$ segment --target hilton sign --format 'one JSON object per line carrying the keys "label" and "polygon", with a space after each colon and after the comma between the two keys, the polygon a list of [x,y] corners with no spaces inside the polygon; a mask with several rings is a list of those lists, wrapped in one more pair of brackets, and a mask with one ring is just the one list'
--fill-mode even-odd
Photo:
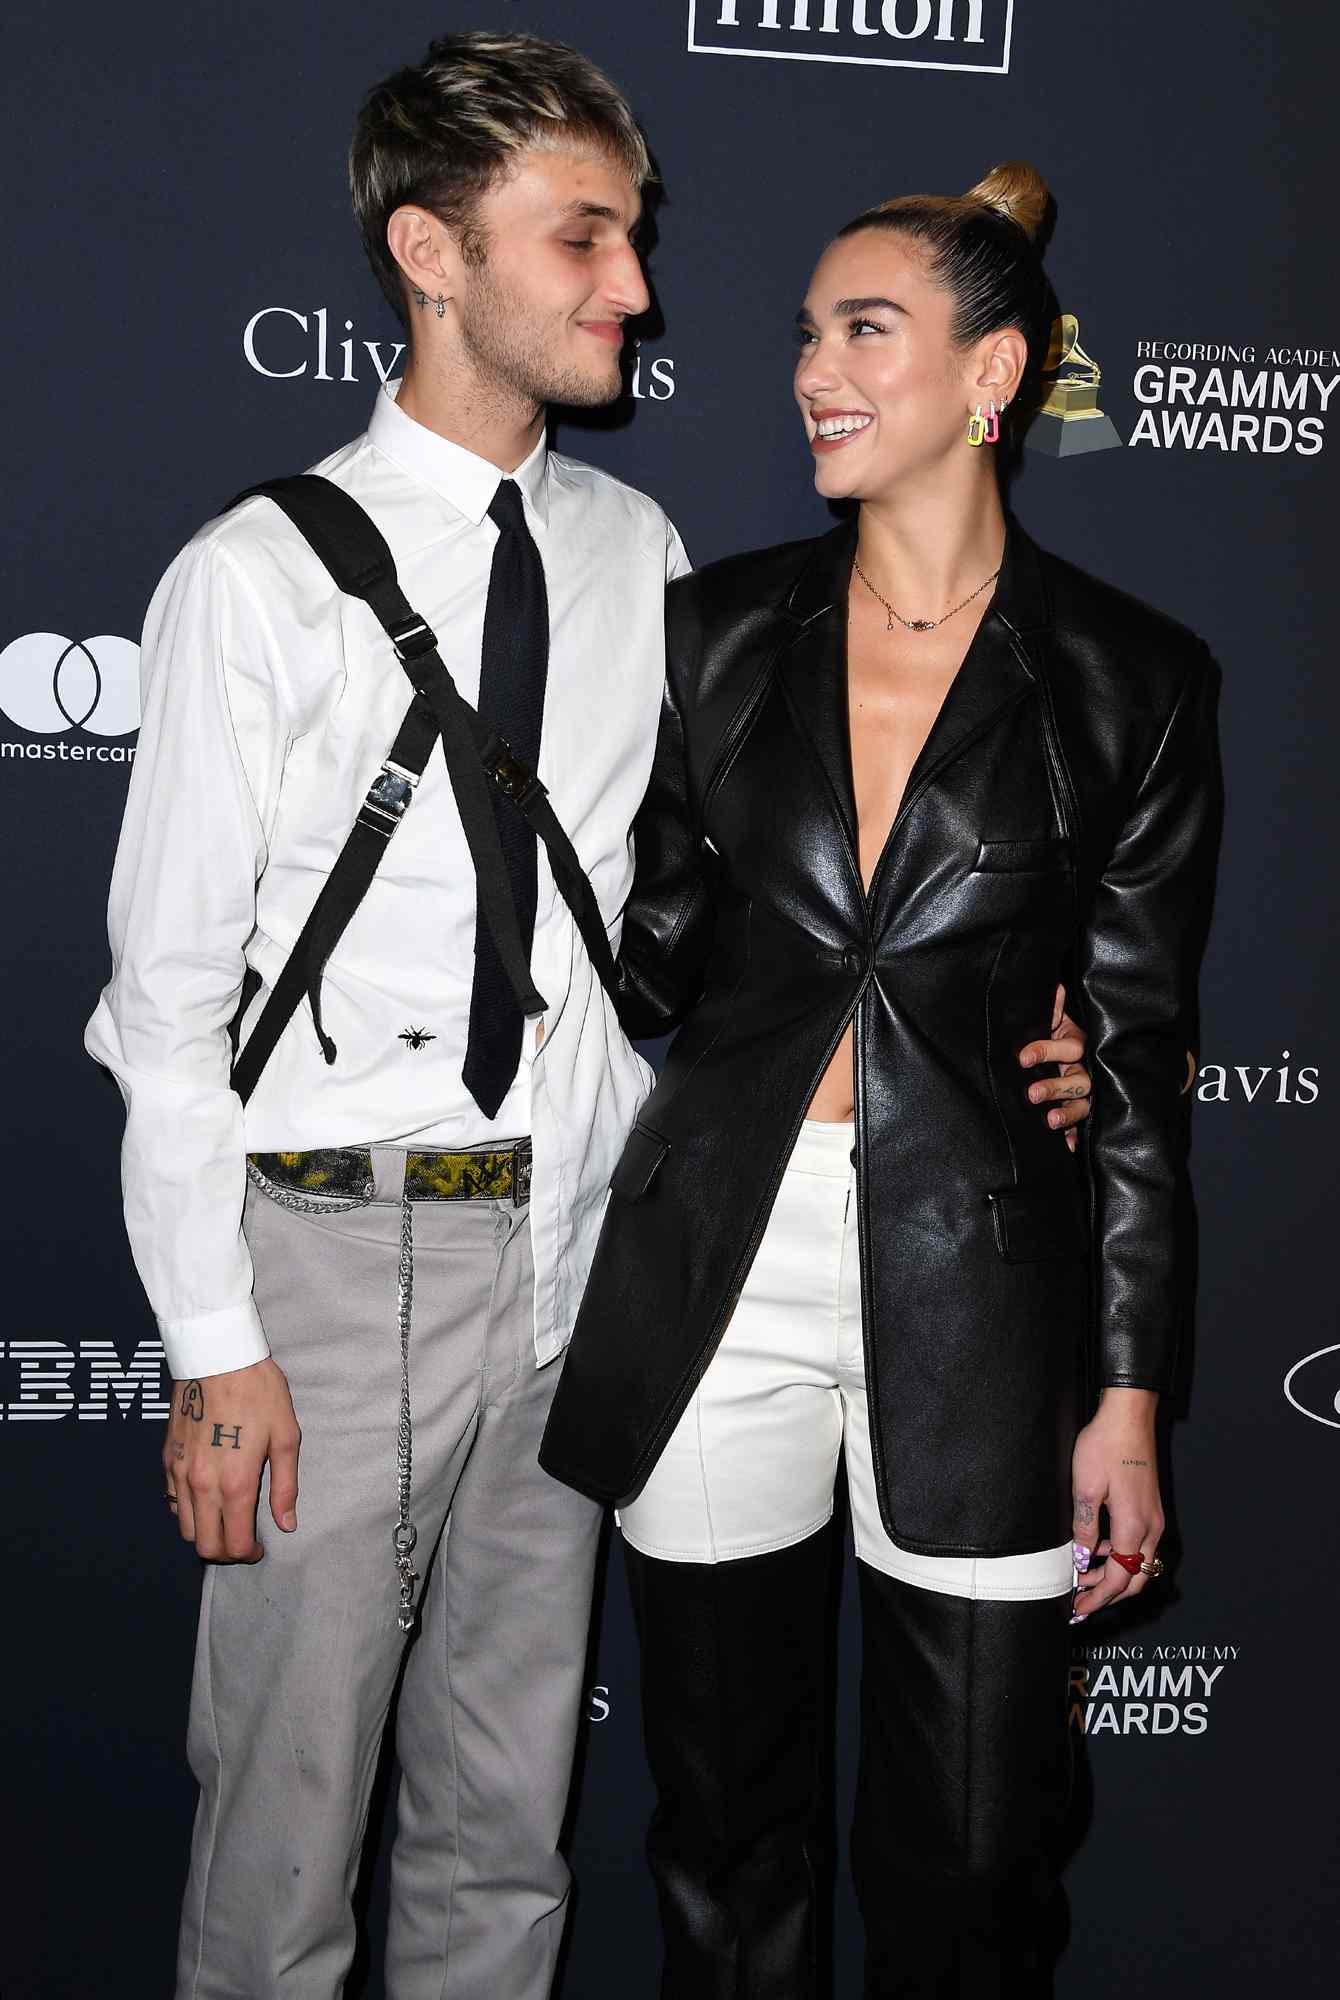
{"label": "hilton sign", "polygon": [[689,0],[688,51],[752,57],[1007,73],[1009,66],[1013,0]]}

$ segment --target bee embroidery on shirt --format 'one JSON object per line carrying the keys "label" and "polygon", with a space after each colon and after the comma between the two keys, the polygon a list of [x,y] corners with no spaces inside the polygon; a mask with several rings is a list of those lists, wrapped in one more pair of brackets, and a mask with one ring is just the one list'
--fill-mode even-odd
{"label": "bee embroidery on shirt", "polygon": [[437,1038],[435,1034],[431,1033],[425,1029],[412,1027],[400,1033],[398,1038],[407,1044],[410,1049],[418,1050]]}

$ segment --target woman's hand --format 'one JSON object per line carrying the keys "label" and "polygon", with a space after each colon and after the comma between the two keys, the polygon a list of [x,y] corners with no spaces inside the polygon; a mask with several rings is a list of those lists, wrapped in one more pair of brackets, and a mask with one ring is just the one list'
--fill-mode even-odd
{"label": "woman's hand", "polygon": [[1053,1129],[1064,1132],[1067,1146],[1073,1152],[1078,1141],[1074,1127],[1089,1115],[1091,1079],[1082,1061],[1087,1043],[1085,1032],[1065,1012],[1065,987],[1058,984],[1055,997],[1050,1038],[1031,1042],[1020,1049],[1018,1061],[1027,1070],[1045,1062],[1059,1064],[1059,1075],[1032,1082],[1027,1093],[1031,1103],[1045,1108],[1046,1123]]}
{"label": "woman's hand", "polygon": [[[1082,1569],[1075,1596],[1075,1618],[1081,1621],[1121,1595],[1137,1596],[1150,1580],[1142,1574],[1132,1576],[1118,1563],[1107,1559],[1114,1549],[1127,1556],[1138,1552],[1146,1561],[1153,1559],[1166,1523],[1160,1500],[1155,1440],[1156,1391],[1110,1386],[1103,1391],[1097,1413],[1076,1439],[1072,1469],[1076,1566]],[[1099,1540],[1099,1514],[1104,1506],[1108,1512],[1109,1534]],[[1087,1568],[1091,1560],[1103,1563],[1097,1572]]]}

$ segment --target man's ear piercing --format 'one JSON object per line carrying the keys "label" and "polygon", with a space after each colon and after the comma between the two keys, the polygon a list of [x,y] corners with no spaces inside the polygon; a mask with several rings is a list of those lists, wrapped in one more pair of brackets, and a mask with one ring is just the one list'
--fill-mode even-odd
{"label": "man's ear piercing", "polygon": [[444,295],[439,293],[433,301],[429,300],[428,296],[422,289],[414,287],[414,296],[416,304],[422,307],[432,303],[439,319],[445,317],[446,303]]}

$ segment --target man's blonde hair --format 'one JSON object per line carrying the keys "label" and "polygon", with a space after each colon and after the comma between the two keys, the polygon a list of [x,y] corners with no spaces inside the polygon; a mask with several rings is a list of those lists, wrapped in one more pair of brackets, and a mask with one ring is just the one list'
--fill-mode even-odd
{"label": "man's blonde hair", "polygon": [[646,144],[627,102],[601,70],[569,46],[537,38],[480,30],[435,39],[420,64],[397,71],[369,92],[357,120],[349,155],[349,181],[355,215],[375,276],[400,318],[407,318],[403,275],[385,240],[388,220],[396,209],[410,202],[430,210],[458,236],[468,260],[483,262],[488,245],[475,220],[479,200],[507,171],[517,155],[527,149],[575,143],[593,145],[608,154],[640,189],[653,175]]}

